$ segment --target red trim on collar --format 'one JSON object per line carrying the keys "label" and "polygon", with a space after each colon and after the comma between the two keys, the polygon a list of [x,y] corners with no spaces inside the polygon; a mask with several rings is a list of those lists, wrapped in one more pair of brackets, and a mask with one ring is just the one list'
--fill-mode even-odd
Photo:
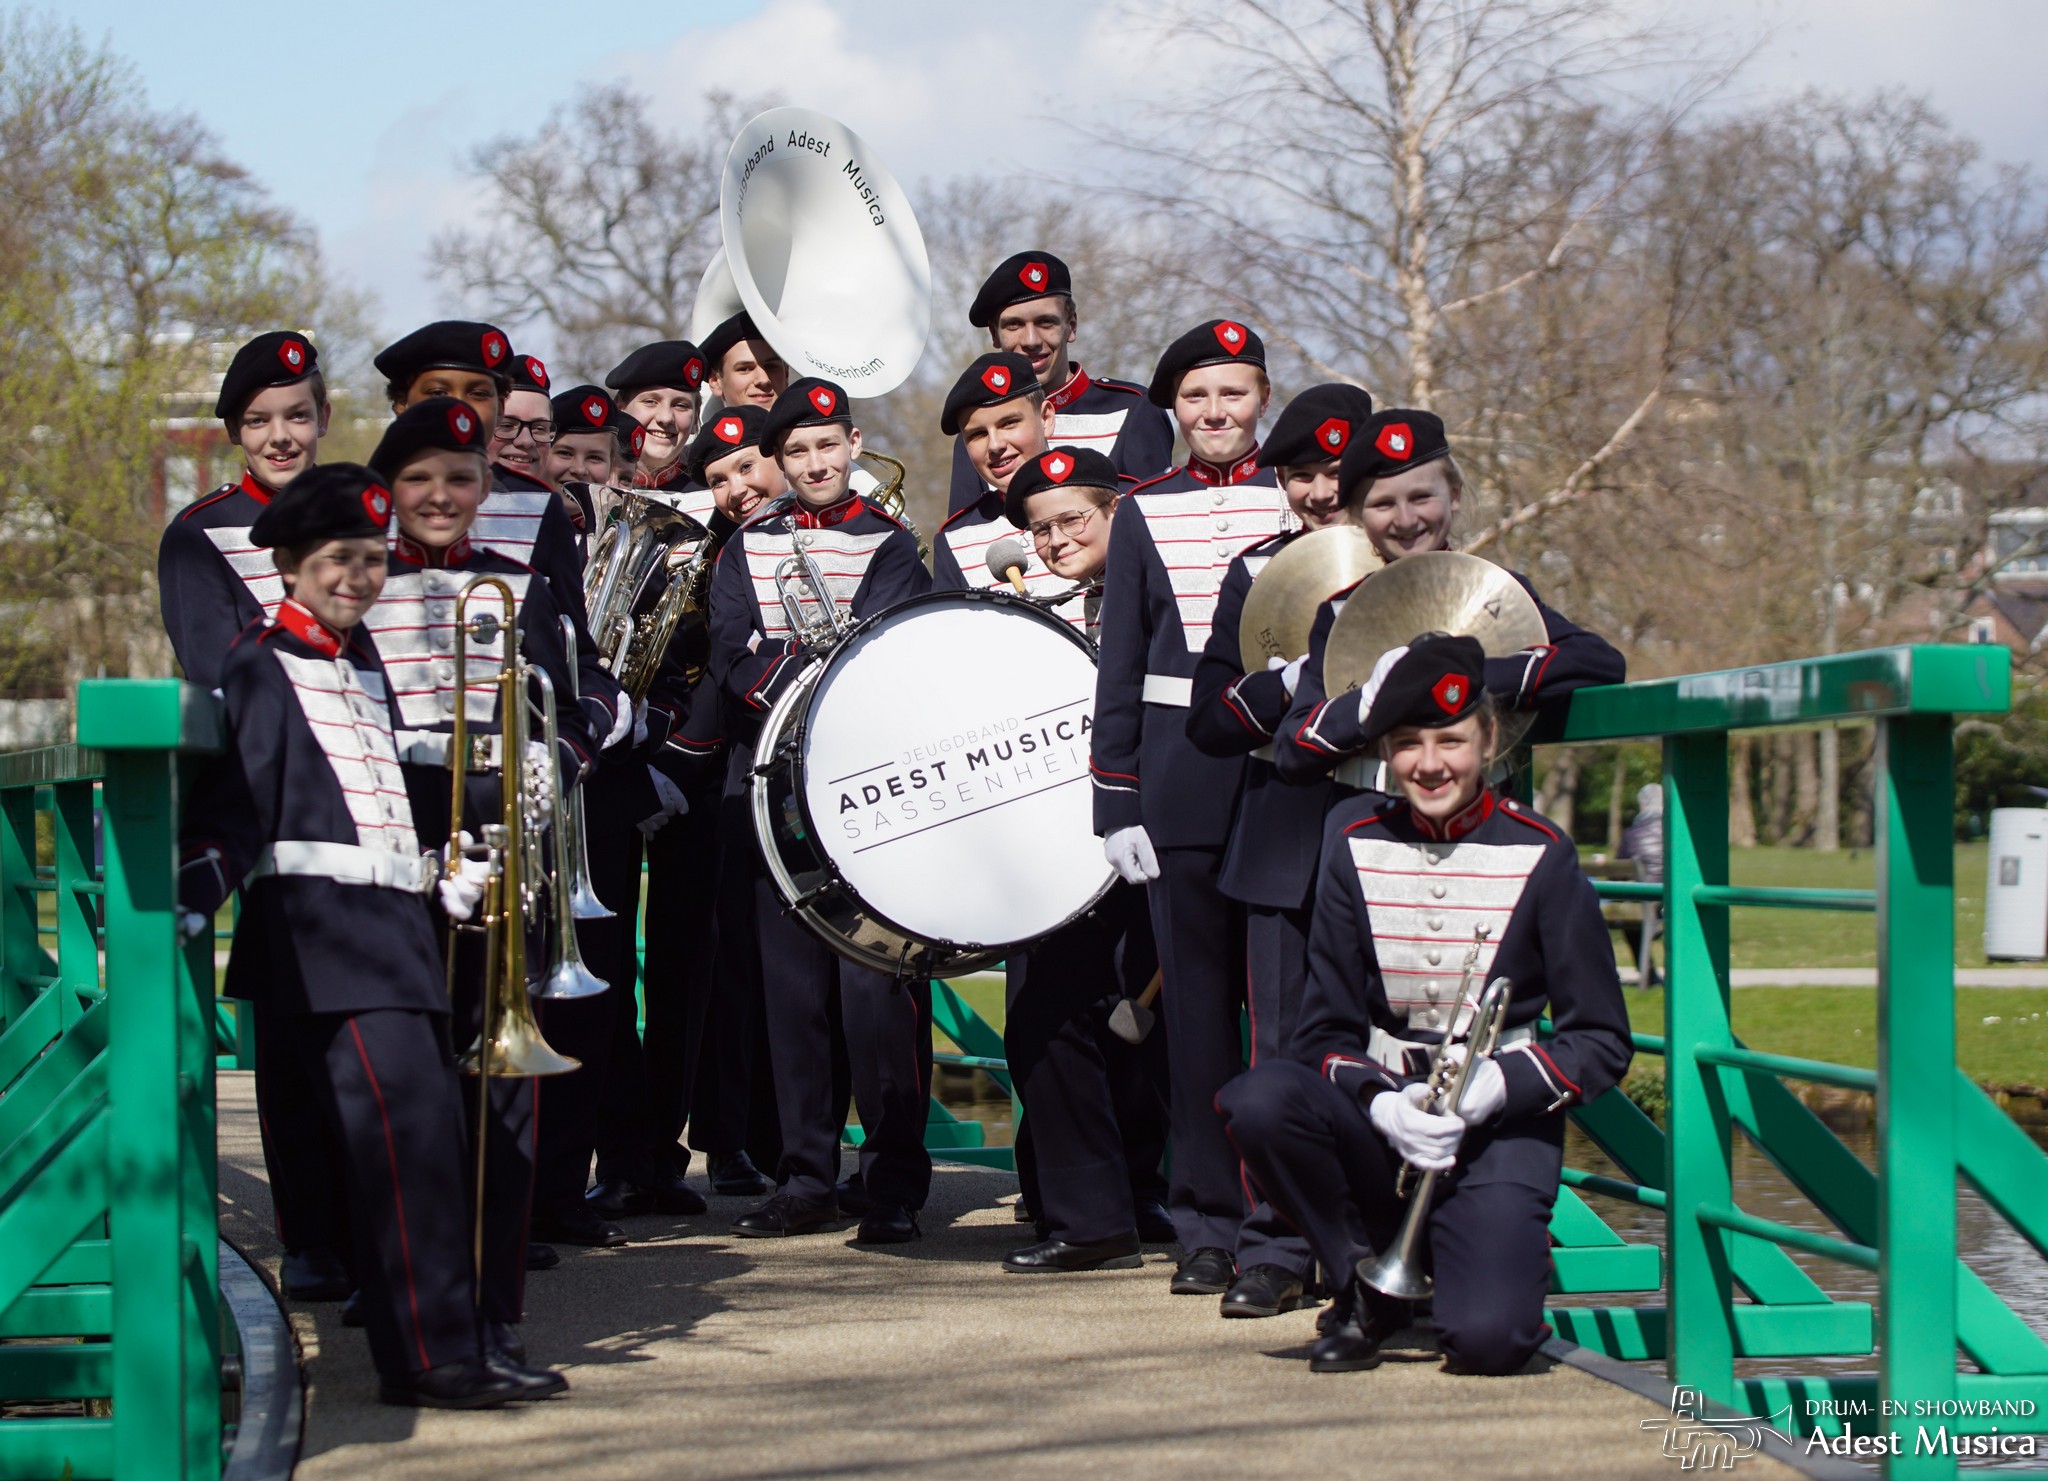
{"label": "red trim on collar", "polygon": [[684,459],[679,456],[675,461],[651,475],[636,469],[631,480],[633,486],[660,489],[685,480],[687,473]]}
{"label": "red trim on collar", "polygon": [[1469,834],[1494,814],[1496,800],[1490,786],[1483,786],[1475,800],[1439,827],[1410,807],[1410,814],[1419,831],[1427,838],[1437,841],[1456,841]]}
{"label": "red trim on collar", "polygon": [[1046,395],[1046,403],[1056,410],[1062,409],[1088,391],[1092,385],[1092,381],[1081,367],[1076,365],[1071,367],[1071,375],[1063,385]]}
{"label": "red trim on collar", "polygon": [[288,597],[280,605],[277,611],[278,624],[317,651],[330,658],[338,656],[344,647],[344,640],[323,624],[307,608]]}
{"label": "red trim on collar", "polygon": [[267,506],[273,496],[272,492],[258,481],[252,471],[246,469],[240,484],[241,491],[253,498],[260,504]]}
{"label": "red trim on collar", "polygon": [[1258,449],[1256,445],[1245,457],[1226,468],[1191,456],[1183,471],[1197,481],[1206,485],[1234,485],[1244,482],[1259,472]]}
{"label": "red trim on collar", "polygon": [[425,568],[440,568],[462,564],[468,560],[474,549],[467,532],[449,546],[437,549],[426,547],[400,532],[392,536],[391,549],[400,558]]}
{"label": "red trim on collar", "polygon": [[814,529],[835,526],[845,522],[866,508],[859,495],[849,495],[840,501],[822,510],[812,511],[798,499],[792,511],[792,523],[798,529]]}

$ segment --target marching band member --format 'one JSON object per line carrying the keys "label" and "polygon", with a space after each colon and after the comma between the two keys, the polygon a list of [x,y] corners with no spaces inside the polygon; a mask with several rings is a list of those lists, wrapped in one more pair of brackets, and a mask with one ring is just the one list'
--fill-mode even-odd
{"label": "marching band member", "polygon": [[553,481],[548,475],[549,451],[556,434],[549,377],[544,363],[530,355],[512,355],[508,361],[510,389],[505,396],[498,420],[494,424],[488,455],[495,468],[518,476],[524,483],[553,487]]}
{"label": "marching band member", "polygon": [[[1269,745],[1290,704],[1285,669],[1240,671],[1240,621],[1246,597],[1264,564],[1302,534],[1348,520],[1338,485],[1339,458],[1373,413],[1370,395],[1350,385],[1325,384],[1300,393],[1285,408],[1259,452],[1260,466],[1274,468],[1298,526],[1250,547],[1232,562],[1221,586],[1213,626],[1195,675],[1186,733],[1197,749],[1216,757],[1248,756],[1222,860],[1222,893],[1244,904],[1247,918],[1247,988],[1253,1065],[1285,1054],[1298,1016],[1306,969],[1307,936],[1321,828],[1331,800],[1328,784],[1294,787],[1278,782]],[[1238,1237],[1236,1278],[1221,1300],[1225,1317],[1265,1317],[1300,1306],[1314,1258],[1305,1241],[1261,1203],[1248,1215]]]}
{"label": "marching band member", "polygon": [[[633,482],[652,490],[673,490],[689,486],[688,471],[683,455],[697,423],[700,390],[707,362],[703,353],[686,339],[653,342],[636,349],[608,373],[605,383],[615,394],[619,408],[643,427],[645,436]],[[684,511],[701,518],[695,507]]]}
{"label": "marching band member", "polygon": [[1270,397],[1262,341],[1241,323],[1212,319],[1181,336],[1163,353],[1148,394],[1156,405],[1171,407],[1192,455],[1182,469],[1134,489],[1118,506],[1104,589],[1101,648],[1091,755],[1097,830],[1110,860],[1128,883],[1146,883],[1161,965],[1170,1070],[1171,1209],[1185,1256],[1171,1284],[1174,1294],[1224,1294],[1235,1276],[1234,1253],[1246,1208],[1237,1163],[1213,1106],[1214,1093],[1242,1067],[1238,1023],[1244,979],[1243,911],[1217,885],[1243,760],[1206,757],[1189,742],[1185,728],[1197,658],[1207,641],[1222,577],[1238,553],[1286,527],[1290,517],[1272,470],[1259,467],[1256,427]]}
{"label": "marching band member", "polygon": [[[215,411],[245,460],[242,478],[187,507],[169,522],[160,541],[158,568],[161,613],[176,659],[188,681],[218,690],[229,647],[249,624],[275,612],[286,591],[270,552],[253,544],[248,531],[277,495],[314,464],[332,415],[314,344],[297,332],[273,330],[238,348],[224,376]],[[343,1301],[354,1287],[348,1272],[348,1231],[339,1154],[299,1076],[274,1072],[289,1051],[273,1043],[268,1014],[255,1014],[255,1082],[261,1132],[279,1238],[285,1250],[280,1280],[288,1296],[303,1301]]]}
{"label": "marching band member", "polygon": [[[1092,377],[1070,358],[1078,332],[1078,314],[1068,266],[1050,252],[1032,250],[1013,255],[990,272],[969,308],[969,322],[988,331],[995,350],[1020,354],[1030,365],[1054,421],[1048,429],[1049,442],[1103,452],[1126,481],[1143,481],[1171,470],[1174,432],[1168,417],[1147,404],[1145,389],[1132,383]],[[983,490],[964,439],[955,448],[948,513],[955,513],[979,500]]]}
{"label": "marching band member", "polygon": [[[930,1011],[928,983],[899,983],[841,960],[784,913],[763,868],[756,862],[756,920],[783,1150],[776,1196],[732,1224],[736,1234],[764,1236],[816,1232],[836,1225],[839,1127],[833,1113],[830,1010],[836,992],[865,1136],[859,1161],[869,1207],[857,1235],[864,1242],[904,1242],[918,1237],[917,1213],[928,1191],[931,1163],[923,1144],[930,1076]],[[924,591],[930,583],[911,532],[849,491],[849,476],[861,443],[842,387],[807,377],[780,395],[761,428],[761,447],[776,459],[793,492],[754,517],[723,549],[712,586],[710,671],[735,731],[726,791],[744,793],[760,719],[816,652],[809,635],[792,631],[773,579],[778,566],[798,551],[808,551],[827,589],[814,595],[831,604],[840,620],[857,620]]]}
{"label": "marching band member", "polygon": [[[1003,1268],[1022,1274],[1139,1267],[1142,1224],[1167,1224],[1149,1231],[1155,1238],[1171,1230],[1156,1194],[1160,1144],[1150,1142],[1151,1166],[1133,1166],[1118,1102],[1120,1082],[1138,1081],[1157,1103],[1157,1088],[1132,1061],[1138,1052],[1108,1029],[1108,1013],[1120,999],[1140,993],[1155,963],[1144,896],[1120,879],[1092,911],[1009,959],[1004,1050],[1024,1113],[1016,1159],[1025,1200],[1037,1216],[1039,1242],[1009,1253]],[[1049,577],[1077,592],[1094,589],[1107,562],[1119,476],[1106,454],[1061,446],[1027,459],[1007,475],[1008,523],[1027,530]],[[1069,620],[1090,631],[1099,605],[1093,598],[1060,604]]]}
{"label": "marching band member", "polygon": [[[455,598],[473,577],[490,574],[506,582],[515,594],[518,648],[525,659],[548,673],[557,697],[559,750],[551,759],[536,740],[526,758],[535,804],[545,812],[552,795],[548,763],[558,766],[565,787],[581,780],[595,748],[582,711],[566,701],[571,682],[550,587],[539,573],[470,539],[488,482],[485,427],[470,401],[436,397],[414,402],[391,423],[369,463],[391,490],[396,527],[384,596],[367,620],[388,672],[398,717],[397,751],[414,817],[427,838],[448,838],[452,766],[466,767],[465,818],[482,821],[501,816],[502,730],[493,685],[505,638],[468,640],[468,709],[473,754],[460,759],[449,752],[456,694],[453,652]],[[530,1078],[493,1079],[485,1183],[485,1253],[480,1302],[491,1346],[518,1358],[521,1349],[512,1328],[522,1315],[524,1269],[554,1262],[545,1245],[529,1252],[527,1235],[535,1177],[535,1082]],[[455,1025],[466,1043],[482,1018],[482,954],[466,936],[457,945]],[[470,612],[504,615],[494,592],[477,597]],[[475,1116],[475,1098],[464,1096],[465,1115]]]}
{"label": "marching band member", "polygon": [[589,549],[599,531],[605,511],[598,506],[597,491],[629,477],[645,444],[645,429],[618,408],[607,390],[585,383],[554,396],[550,404],[556,434],[548,449],[547,480],[559,493],[579,535],[578,544],[587,565]]}
{"label": "marching band member", "polygon": [[705,339],[702,349],[707,369],[706,387],[722,404],[736,408],[751,404],[767,412],[789,385],[790,373],[787,363],[759,332],[749,315],[742,311],[719,324]]}
{"label": "marching band member", "polygon": [[[1452,1371],[1501,1375],[1521,1369],[1549,1332],[1542,1318],[1550,1268],[1548,1224],[1559,1183],[1566,1108],[1591,1101],[1619,1081],[1632,1055],[1628,1020],[1601,911],[1569,836],[1515,802],[1497,797],[1484,780],[1498,737],[1484,653],[1476,639],[1427,634],[1384,656],[1363,692],[1361,737],[1387,764],[1394,796],[1368,791],[1335,807],[1323,835],[1301,1019],[1287,1057],[1268,1059],[1223,1089],[1218,1104],[1256,1184],[1344,1285],[1311,1351],[1312,1372],[1370,1368],[1383,1341],[1406,1321],[1406,1303],[1371,1290],[1353,1272],[1392,1241],[1405,1213],[1394,1182],[1403,1159],[1423,1169],[1457,1169],[1429,1217],[1436,1337]],[[1472,986],[1503,976],[1514,984],[1498,1049],[1477,1063],[1455,1115],[1425,1111],[1428,1053],[1455,1025],[1460,967],[1475,926],[1487,926]],[[1547,1013],[1556,1031],[1539,1042],[1537,1021]]]}
{"label": "marching band member", "polygon": [[[367,469],[340,463],[305,472],[267,503],[246,535],[253,549],[269,549],[289,594],[231,647],[222,673],[230,762],[204,773],[185,818],[179,888],[182,936],[200,935],[237,882],[249,877],[225,991],[260,1002],[291,1073],[301,1078],[342,1154],[357,1228],[368,1340],[386,1404],[457,1408],[491,1407],[563,1391],[567,1380],[484,1350],[475,1319],[468,1211],[452,1190],[466,1185],[459,1087],[453,1067],[438,943],[423,894],[435,884],[437,859],[423,857],[395,752],[383,666],[358,625],[384,588],[390,494]],[[440,886],[449,909],[466,918],[482,893],[471,864]]]}
{"label": "marching band member", "polygon": [[[957,379],[942,407],[941,432],[958,438],[956,445],[965,450],[980,490],[978,498],[957,507],[940,528],[933,545],[934,584],[939,588],[960,590],[1008,584],[1001,575],[986,571],[986,551],[998,538],[1023,533],[1006,515],[1006,492],[1014,475],[1030,460],[1048,451],[1053,413],[1026,357],[1013,352],[997,351],[978,357]],[[1028,595],[1045,596],[1068,588],[1066,583],[1053,576],[1035,555],[1027,555],[1021,574]]]}
{"label": "marching band member", "polygon": [[[1345,500],[1385,561],[1448,548],[1463,489],[1463,476],[1451,454],[1442,419],[1427,411],[1384,408],[1348,444],[1338,473]],[[1363,708],[1348,696],[1325,697],[1323,651],[1344,595],[1320,606],[1289,706],[1273,742],[1275,767],[1285,781],[1304,784],[1328,775],[1352,790],[1369,785],[1370,748],[1362,737]],[[1604,638],[1576,626],[1543,603],[1526,577],[1510,572],[1537,603],[1549,641],[1518,654],[1487,660],[1487,684],[1499,707],[1538,713],[1530,739],[1540,742],[1559,735],[1574,689],[1625,680],[1625,660]]]}

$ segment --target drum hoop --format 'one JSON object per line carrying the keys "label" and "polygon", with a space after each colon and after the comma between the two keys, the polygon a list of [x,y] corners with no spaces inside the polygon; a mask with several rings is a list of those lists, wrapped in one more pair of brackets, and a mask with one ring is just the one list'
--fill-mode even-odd
{"label": "drum hoop", "polygon": [[874,920],[902,936],[937,951],[966,957],[1012,952],[1064,929],[1096,909],[1116,882],[1116,872],[1105,863],[1105,878],[1086,903],[1044,933],[1017,941],[976,944],[934,940],[909,928],[873,906],[851,883],[822,842],[803,784],[805,767],[804,744],[812,708],[828,680],[840,669],[856,638],[883,621],[926,606],[987,605],[1027,612],[1081,647],[1093,665],[1099,665],[1098,647],[1069,623],[1034,602],[1009,593],[984,587],[960,591],[931,591],[906,600],[867,617],[850,630],[811,679],[801,709],[786,728],[793,797],[808,836],[821,841],[814,848],[836,886]]}

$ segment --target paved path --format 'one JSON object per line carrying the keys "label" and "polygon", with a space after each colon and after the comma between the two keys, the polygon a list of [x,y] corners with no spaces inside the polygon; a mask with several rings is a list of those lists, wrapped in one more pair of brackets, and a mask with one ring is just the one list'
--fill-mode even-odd
{"label": "paved path", "polygon": [[[1449,1378],[1419,1349],[1368,1374],[1313,1376],[1302,1360],[1314,1314],[1222,1323],[1211,1299],[1169,1297],[1165,1254],[1149,1254],[1144,1270],[1060,1279],[1006,1276],[994,1262],[1019,1240],[1007,1206],[1015,1180],[979,1170],[946,1167],[937,1177],[923,1242],[891,1252],[854,1250],[838,1235],[783,1242],[732,1240],[721,1228],[740,1201],[714,1199],[710,1218],[630,1220],[636,1244],[611,1252],[565,1252],[561,1268],[532,1277],[525,1335],[534,1357],[566,1366],[575,1388],[549,1404],[485,1414],[424,1413],[379,1407],[361,1334],[340,1328],[336,1305],[293,1310],[310,1388],[303,1479],[406,1477],[407,1481],[819,1476],[1192,1478],[1264,1476],[1671,1478],[1677,1471],[1659,1452],[1658,1405],[1565,1365],[1504,1379]],[[220,1076],[223,1233],[274,1273],[276,1258],[248,1075]],[[1793,1473],[1761,1456],[1745,1463],[1752,1478]]]}

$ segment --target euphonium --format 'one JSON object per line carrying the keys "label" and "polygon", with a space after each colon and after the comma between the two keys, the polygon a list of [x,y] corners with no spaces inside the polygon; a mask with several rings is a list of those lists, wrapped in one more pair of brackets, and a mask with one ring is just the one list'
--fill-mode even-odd
{"label": "euphonium", "polygon": [[[699,654],[690,666],[692,680],[701,670],[704,650],[708,648],[706,591],[711,567],[710,533],[699,521],[645,494],[623,489],[594,548],[585,572],[585,595],[591,632],[606,666],[635,702],[646,697],[670,643],[688,622],[683,638]],[[632,607],[657,569],[666,575],[666,585],[654,611],[636,616]]]}

